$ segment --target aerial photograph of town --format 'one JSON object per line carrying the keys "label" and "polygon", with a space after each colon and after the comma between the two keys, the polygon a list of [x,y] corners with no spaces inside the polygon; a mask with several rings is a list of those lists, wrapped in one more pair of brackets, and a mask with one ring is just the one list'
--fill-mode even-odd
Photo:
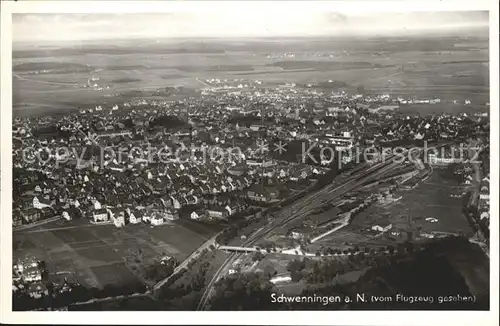
{"label": "aerial photograph of town", "polygon": [[202,311],[377,310],[490,310],[490,62],[488,11],[451,11],[361,14],[311,11],[278,15],[223,15],[198,13],[56,14],[12,14],[12,311]]}

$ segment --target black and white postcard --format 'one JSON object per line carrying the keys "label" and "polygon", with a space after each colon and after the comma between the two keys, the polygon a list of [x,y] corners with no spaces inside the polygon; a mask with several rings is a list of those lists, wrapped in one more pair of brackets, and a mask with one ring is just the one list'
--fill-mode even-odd
{"label": "black and white postcard", "polygon": [[81,323],[338,324],[421,325],[446,323],[493,325],[498,311],[498,4],[493,1],[376,1],[266,2],[23,1],[2,3],[1,129],[2,323]]}

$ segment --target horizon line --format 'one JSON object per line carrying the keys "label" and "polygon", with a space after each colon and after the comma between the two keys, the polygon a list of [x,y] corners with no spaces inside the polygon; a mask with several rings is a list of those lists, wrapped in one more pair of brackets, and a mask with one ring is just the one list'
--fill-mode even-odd
{"label": "horizon line", "polygon": [[[14,36],[11,44],[30,44],[34,45],[42,43],[57,43],[59,44],[84,42],[88,43],[95,42],[138,40],[166,41],[197,40],[249,40],[292,39],[319,38],[328,39],[326,38],[338,39],[353,38],[357,39],[362,38],[368,39],[373,38],[393,38],[423,36],[442,36],[467,37],[489,37],[489,25],[472,25],[450,28],[443,28],[432,30],[407,30],[401,33],[376,33],[372,34],[366,33],[348,33],[332,35],[321,34],[299,35],[264,35],[220,36],[195,36],[191,35],[181,36],[163,36],[163,37],[139,35],[135,36],[112,38],[93,38],[71,39],[57,39],[35,40],[15,40]],[[481,30],[487,33],[484,35],[461,35],[455,32],[468,30],[477,32]]]}

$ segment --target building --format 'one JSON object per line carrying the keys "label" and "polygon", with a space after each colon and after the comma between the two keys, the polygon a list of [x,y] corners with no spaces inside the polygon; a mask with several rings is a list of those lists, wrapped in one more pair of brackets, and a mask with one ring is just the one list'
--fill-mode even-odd
{"label": "building", "polygon": [[201,209],[197,209],[190,214],[190,218],[194,220],[198,220],[202,219],[206,216],[204,211]]}
{"label": "building", "polygon": [[337,134],[329,133],[325,134],[326,139],[332,144],[335,145],[335,149],[338,151],[345,151],[349,150],[353,147],[354,143],[354,139],[352,136],[351,132],[347,131],[346,131],[339,134]]}
{"label": "building", "polygon": [[138,211],[133,211],[129,208],[127,208],[126,211],[126,217],[128,220],[130,224],[137,224],[141,222],[142,216],[140,212]]}
{"label": "building", "polygon": [[291,237],[294,239],[299,240],[299,239],[303,239],[304,235],[301,232],[297,231],[292,231],[291,233]]}
{"label": "building", "polygon": [[37,264],[31,264],[29,265],[24,267],[22,272],[23,278],[25,282],[38,282],[42,280],[42,274],[40,269]]}
{"label": "building", "polygon": [[23,224],[23,220],[21,215],[19,211],[13,211],[12,219],[13,227],[18,227],[22,225]]}
{"label": "building", "polygon": [[208,208],[206,212],[209,218],[224,219],[228,217],[229,215],[228,211],[225,208],[221,207],[214,207],[212,208]]}
{"label": "building", "polygon": [[385,232],[391,229],[392,228],[392,224],[383,224],[381,225],[376,225],[372,226],[372,230],[381,232]]}
{"label": "building", "polygon": [[164,214],[165,219],[173,221],[174,220],[178,220],[179,218],[179,214],[177,210],[167,209]]}
{"label": "building", "polygon": [[254,185],[250,187],[250,188],[247,192],[247,197],[252,200],[260,202],[269,202],[275,200],[279,197],[279,193],[278,192],[275,188],[265,187],[261,185]]}
{"label": "building", "polygon": [[274,284],[282,283],[286,283],[291,282],[292,279],[290,275],[288,274],[284,274],[286,275],[278,275],[270,279],[270,282]]}
{"label": "building", "polygon": [[41,209],[45,207],[51,207],[51,203],[48,201],[42,198],[40,200],[38,197],[34,197],[33,200],[33,207],[37,209]]}
{"label": "building", "polygon": [[118,209],[114,211],[112,215],[112,220],[115,226],[117,227],[121,227],[125,226],[125,213],[123,210],[119,209]]}
{"label": "building", "polygon": [[62,217],[69,221],[70,220],[82,218],[83,214],[81,210],[79,208],[73,207],[70,206],[69,208],[64,211],[63,210]]}
{"label": "building", "polygon": [[151,219],[151,213],[146,210],[142,210],[137,213],[143,214],[142,215],[142,221],[145,223],[150,223]]}
{"label": "building", "polygon": [[25,224],[28,224],[33,223],[41,219],[41,214],[39,210],[35,208],[31,208],[21,212],[22,218],[25,222]]}
{"label": "building", "polygon": [[238,212],[242,210],[242,207],[238,205],[234,204],[230,205],[229,204],[225,206],[226,211],[227,209],[228,215],[229,216],[230,216],[237,213]]}
{"label": "building", "polygon": [[42,207],[44,208],[40,209],[41,219],[48,219],[56,216],[57,214],[53,208],[51,207]]}
{"label": "building", "polygon": [[151,225],[156,226],[157,226],[161,225],[165,223],[164,217],[160,214],[156,212],[152,214],[150,221]]}
{"label": "building", "polygon": [[95,223],[106,223],[109,221],[109,217],[108,213],[106,209],[99,209],[92,212],[93,222]]}
{"label": "building", "polygon": [[42,282],[36,282],[38,283],[33,283],[28,286],[28,290],[29,296],[33,298],[38,299],[45,295],[45,296],[48,295],[48,290]]}
{"label": "building", "polygon": [[490,197],[489,184],[489,182],[485,182],[483,181],[480,189],[480,193],[479,198],[483,200],[489,201]]}
{"label": "building", "polygon": [[451,164],[457,163],[461,163],[465,160],[463,159],[465,158],[457,156],[455,152],[453,150],[447,149],[442,149],[439,153],[435,152],[429,151],[427,158],[430,165],[435,166],[445,166]]}
{"label": "building", "polygon": [[69,221],[73,218],[69,215],[68,211],[64,211],[62,214],[62,217],[67,220]]}

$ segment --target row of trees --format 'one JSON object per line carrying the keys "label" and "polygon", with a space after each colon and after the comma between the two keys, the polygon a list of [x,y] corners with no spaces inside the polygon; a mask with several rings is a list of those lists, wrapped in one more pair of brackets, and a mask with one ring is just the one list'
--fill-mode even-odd
{"label": "row of trees", "polygon": [[55,287],[53,283],[49,282],[47,285],[48,295],[42,294],[41,298],[37,298],[37,299],[30,297],[26,291],[14,293],[13,298],[13,310],[20,311],[25,311],[29,310],[54,308],[68,306],[80,302],[85,302],[97,298],[97,299],[101,298],[114,297],[122,295],[128,295],[136,293],[143,293],[147,290],[143,284],[139,283],[119,284],[121,285],[110,284],[105,286],[101,289],[95,288],[87,288],[79,284],[69,284],[71,291],[60,292]]}
{"label": "row of trees", "polygon": [[349,256],[358,255],[374,255],[393,254],[396,252],[402,252],[413,251],[413,245],[410,241],[405,243],[399,243],[396,247],[392,245],[377,247],[379,248],[371,248],[367,247],[361,248],[357,245],[353,247],[342,250],[336,248],[326,247],[316,251],[315,254],[317,257],[324,256],[330,256],[351,255]]}
{"label": "row of trees", "polygon": [[[241,219],[236,221],[235,221],[221,232],[216,238],[216,242],[222,245],[226,245],[232,240],[241,235],[241,230],[255,223],[255,221],[250,219]],[[252,212],[256,214],[258,213],[256,212]],[[247,214],[251,214],[253,213],[249,213]]]}
{"label": "row of trees", "polygon": [[404,257],[414,252],[414,245],[410,242],[398,244],[398,247],[390,246],[370,249],[366,248],[362,249],[357,246],[348,250],[341,251],[339,249],[325,248],[321,254],[320,250],[316,252],[316,256],[327,255],[338,255],[345,254],[347,258],[343,260],[324,259],[320,261],[308,258],[300,259],[296,259],[290,262],[287,266],[287,270],[291,273],[292,281],[295,282],[305,279],[310,283],[319,283],[332,281],[335,277],[351,270],[360,269],[366,267],[375,267],[386,263],[392,259],[392,257],[399,258]]}
{"label": "row of trees", "polygon": [[[160,289],[158,297],[165,309],[186,310],[194,310],[201,296],[201,292],[205,286],[207,273],[215,254],[205,249],[200,259],[196,261],[191,262],[186,269],[170,279],[168,283]],[[188,269],[190,272],[186,273]]]}
{"label": "row of trees", "polygon": [[[356,281],[345,284],[332,283],[332,280],[340,273],[337,261],[332,260],[298,259],[290,262],[287,267],[293,278],[300,274],[317,275],[313,285],[307,285],[305,289],[299,296],[325,296],[338,295],[342,297],[348,295],[351,299],[355,299],[357,294],[365,294],[367,298],[371,295],[380,296],[393,296],[397,293],[426,296],[430,295],[434,297],[454,294],[458,291],[464,295],[468,294],[467,286],[460,275],[443,255],[445,251],[450,250],[455,252],[470,251],[471,244],[463,237],[444,239],[437,239],[423,245],[418,252],[409,253],[405,248],[405,255],[401,255],[396,251],[393,256],[383,255],[375,257],[367,257],[367,259],[376,259],[377,263]],[[364,303],[353,300],[348,305],[344,302],[325,304],[321,302],[290,304],[277,304],[272,302],[272,293],[280,294],[263,274],[235,274],[219,281],[216,285],[216,293],[211,303],[212,310],[270,310],[291,309],[295,310],[336,309],[432,309],[488,309],[487,296],[472,304],[442,303],[403,303],[394,301],[387,303]]]}

